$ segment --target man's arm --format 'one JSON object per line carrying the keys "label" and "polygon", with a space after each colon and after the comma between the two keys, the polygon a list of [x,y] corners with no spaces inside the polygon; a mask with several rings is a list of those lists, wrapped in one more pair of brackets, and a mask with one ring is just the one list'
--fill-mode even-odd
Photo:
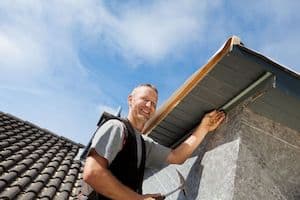
{"label": "man's arm", "polygon": [[97,192],[112,199],[119,200],[155,200],[155,197],[160,196],[157,194],[141,195],[135,192],[128,187],[124,185],[115,177],[111,173],[107,168],[108,166],[108,161],[101,156],[97,154],[95,150],[92,150],[86,160],[83,173],[83,180],[87,183]]}
{"label": "man's arm", "polygon": [[221,111],[217,111],[215,110],[211,112],[206,114],[203,118],[201,122],[195,130],[191,136],[190,136],[182,143],[176,148],[171,151],[167,157],[167,163],[172,164],[180,164],[184,163],[186,159],[190,157],[194,151],[202,141],[208,132],[215,130],[221,123],[224,119],[225,117],[225,113]]}

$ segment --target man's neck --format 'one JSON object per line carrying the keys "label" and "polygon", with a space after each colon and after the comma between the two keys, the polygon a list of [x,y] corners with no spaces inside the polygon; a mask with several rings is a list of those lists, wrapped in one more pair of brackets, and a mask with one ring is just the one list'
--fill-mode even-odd
{"label": "man's neck", "polygon": [[142,122],[135,119],[129,116],[127,116],[127,118],[133,127],[141,133],[144,127],[145,123],[146,122]]}

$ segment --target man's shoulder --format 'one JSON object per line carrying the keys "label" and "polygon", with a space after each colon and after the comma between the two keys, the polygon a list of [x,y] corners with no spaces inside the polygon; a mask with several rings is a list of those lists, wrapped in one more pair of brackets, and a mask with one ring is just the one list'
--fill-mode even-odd
{"label": "man's shoulder", "polygon": [[125,126],[123,122],[121,120],[117,119],[110,119],[106,121],[99,127],[95,136],[98,137],[102,135],[107,135],[114,136],[115,134],[122,135],[123,135],[124,130]]}
{"label": "man's shoulder", "polygon": [[125,126],[123,120],[120,118],[121,119],[115,118],[111,119],[109,119],[105,122],[104,122],[102,126],[108,127],[112,126],[116,126],[121,128],[121,127],[123,128]]}

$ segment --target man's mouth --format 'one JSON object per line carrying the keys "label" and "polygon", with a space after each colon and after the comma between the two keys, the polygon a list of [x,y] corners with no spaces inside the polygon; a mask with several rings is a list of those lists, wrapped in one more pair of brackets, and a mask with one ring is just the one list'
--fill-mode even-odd
{"label": "man's mouth", "polygon": [[150,115],[150,111],[142,109],[143,110],[141,110],[143,114],[149,116]]}

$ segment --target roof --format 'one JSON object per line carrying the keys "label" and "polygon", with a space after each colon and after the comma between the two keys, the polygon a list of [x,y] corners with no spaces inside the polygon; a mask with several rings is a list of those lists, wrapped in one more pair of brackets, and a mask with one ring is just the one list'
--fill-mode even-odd
{"label": "roof", "polygon": [[298,73],[292,71],[257,52],[245,47],[238,37],[234,36],[229,38],[216,54],[212,56],[208,63],[195,72],[162,106],[146,125],[144,131],[161,144],[171,147],[176,146],[180,141],[188,136],[193,128],[199,123],[203,115],[208,111],[214,109],[225,109],[227,112],[246,99],[252,96],[251,100],[247,106],[252,110],[257,113],[293,129],[300,131],[300,77]]}
{"label": "roof", "polygon": [[23,200],[30,199],[73,199],[77,194],[79,188],[82,168],[82,164],[78,161],[74,159],[79,149],[83,147],[82,145],[74,142],[37,126],[6,113],[0,112],[0,199],[19,199]]}

